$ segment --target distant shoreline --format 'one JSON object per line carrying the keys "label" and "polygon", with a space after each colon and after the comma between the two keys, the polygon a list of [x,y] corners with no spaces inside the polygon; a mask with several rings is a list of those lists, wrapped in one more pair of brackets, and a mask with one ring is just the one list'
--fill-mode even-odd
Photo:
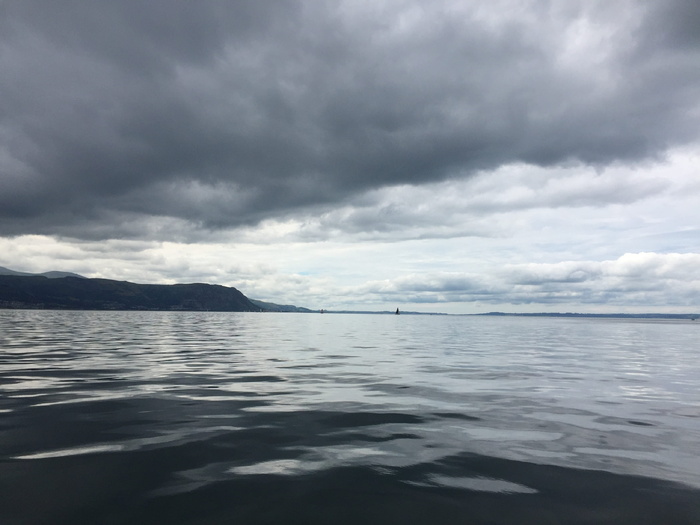
{"label": "distant shoreline", "polygon": [[686,319],[693,320],[700,319],[700,314],[678,314],[656,313],[573,313],[569,312],[563,313],[516,313],[494,312],[489,313],[469,314],[464,315],[481,316],[506,316],[529,317],[553,317],[576,318],[615,318],[662,319]]}
{"label": "distant shoreline", "polygon": [[[438,316],[467,317],[545,317],[568,318],[616,318],[623,319],[627,318],[650,319],[675,319],[700,320],[700,314],[684,313],[680,314],[662,313],[577,313],[567,312],[563,313],[559,312],[549,313],[545,312],[531,313],[518,313],[498,312],[476,313],[465,314],[455,313],[432,312],[401,311],[401,315]],[[383,315],[395,315],[394,311],[338,310],[324,310],[323,313],[328,314],[360,314]],[[311,313],[319,313],[319,310],[307,310]]]}
{"label": "distant shoreline", "polygon": [[[435,312],[421,312],[405,311],[400,315],[413,316],[468,317],[526,317],[549,318],[567,318],[630,319],[665,320],[682,320],[697,321],[700,325],[700,314],[674,314],[652,313],[637,314],[611,313],[598,314],[592,313],[507,313],[495,312],[471,314],[455,314]],[[259,313],[304,314],[320,314],[320,311],[300,308],[296,310],[235,310],[203,309],[183,307],[175,308],[109,308],[65,307],[29,305],[10,305],[6,302],[0,301],[0,311],[22,310],[27,311],[91,311],[136,312],[195,312],[228,313],[255,312]],[[357,315],[396,315],[390,311],[378,311],[324,310],[323,314],[336,315],[340,314]]]}

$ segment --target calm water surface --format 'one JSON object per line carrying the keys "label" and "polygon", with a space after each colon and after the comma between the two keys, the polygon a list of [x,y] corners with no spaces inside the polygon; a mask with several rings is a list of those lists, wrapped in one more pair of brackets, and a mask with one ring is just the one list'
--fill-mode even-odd
{"label": "calm water surface", "polygon": [[126,312],[0,311],[0,525],[65,524],[371,523],[434,524],[700,524],[700,323],[663,321],[429,316]]}

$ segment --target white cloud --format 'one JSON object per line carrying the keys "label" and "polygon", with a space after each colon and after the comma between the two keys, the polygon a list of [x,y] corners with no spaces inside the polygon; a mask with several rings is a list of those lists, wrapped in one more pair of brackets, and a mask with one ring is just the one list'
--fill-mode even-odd
{"label": "white cloud", "polygon": [[[87,276],[155,283],[206,282],[235,286],[253,298],[314,308],[378,310],[396,308],[459,313],[491,311],[700,311],[700,213],[696,204],[700,201],[699,153],[689,150],[676,150],[663,161],[595,170],[580,165],[544,169],[522,164],[506,166],[473,178],[420,186],[401,185],[375,190],[345,202],[340,208],[264,220],[259,225],[227,230],[203,231],[176,218],[134,216],[128,227],[149,232],[172,232],[172,242],[120,239],[97,241],[34,235],[0,238],[0,265],[32,273],[50,270],[73,271]],[[207,190],[194,195],[205,204],[216,195]]]}

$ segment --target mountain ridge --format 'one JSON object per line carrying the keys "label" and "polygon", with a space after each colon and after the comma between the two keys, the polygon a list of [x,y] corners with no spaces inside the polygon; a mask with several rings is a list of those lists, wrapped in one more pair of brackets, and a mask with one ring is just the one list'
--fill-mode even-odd
{"label": "mountain ridge", "polygon": [[0,308],[9,309],[58,309],[81,310],[155,310],[178,311],[226,311],[259,312],[264,310],[256,305],[236,288],[200,283],[165,285],[151,284],[139,284],[123,281],[68,276],[60,278],[41,275],[5,275],[0,275]]}
{"label": "mountain ridge", "polygon": [[1,266],[0,267],[0,276],[4,275],[17,276],[41,276],[53,279],[58,278],[69,277],[73,277],[77,278],[86,279],[84,276],[71,272],[55,271],[51,271],[40,273],[21,272],[17,271]]}

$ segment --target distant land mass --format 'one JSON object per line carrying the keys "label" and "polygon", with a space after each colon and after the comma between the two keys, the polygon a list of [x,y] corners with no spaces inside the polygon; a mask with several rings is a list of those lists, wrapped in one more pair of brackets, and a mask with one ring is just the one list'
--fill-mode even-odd
{"label": "distant land mass", "polygon": [[479,316],[506,316],[529,317],[544,317],[599,318],[614,318],[661,319],[686,319],[695,320],[700,318],[700,314],[683,314],[661,313],[574,313],[570,312],[562,313],[549,313],[545,312],[539,313],[516,313],[494,312],[487,312],[489,313],[469,314]]}
{"label": "distant land mass", "polygon": [[53,279],[66,277],[85,278],[85,277],[71,272],[51,271],[37,274],[33,273],[21,272],[16,271],[0,266],[0,276],[4,275],[21,276],[41,276]]}
{"label": "distant land mass", "polygon": [[25,309],[115,310],[145,310],[259,312],[263,310],[235,288],[208,284],[182,284],[168,285],[136,284],[131,282],[68,276],[60,278],[44,276],[0,275],[0,308]]}
{"label": "distant land mass", "polygon": [[[289,305],[282,305],[248,298],[236,288],[201,283],[166,285],[140,284],[104,279],[92,279],[70,272],[52,271],[41,273],[20,272],[0,266],[0,309],[73,309],[96,310],[160,310],[203,311],[253,311],[314,313],[311,309]],[[62,281],[63,278],[81,279],[81,282]],[[34,280],[17,280],[13,277],[30,278]]]}
{"label": "distant land mass", "polygon": [[279,305],[274,303],[262,301],[254,299],[250,299],[250,301],[261,309],[265,311],[278,312],[287,312],[310,313],[314,313],[318,311],[302,307],[298,307],[293,305]]}
{"label": "distant land mass", "polygon": [[[397,313],[394,311],[386,311],[388,310],[380,311],[354,310],[324,310],[325,313],[334,314],[364,314],[387,315],[394,315]],[[400,314],[403,315],[435,316],[442,316],[449,315],[451,314],[436,312],[428,312],[406,311],[401,311]]]}

